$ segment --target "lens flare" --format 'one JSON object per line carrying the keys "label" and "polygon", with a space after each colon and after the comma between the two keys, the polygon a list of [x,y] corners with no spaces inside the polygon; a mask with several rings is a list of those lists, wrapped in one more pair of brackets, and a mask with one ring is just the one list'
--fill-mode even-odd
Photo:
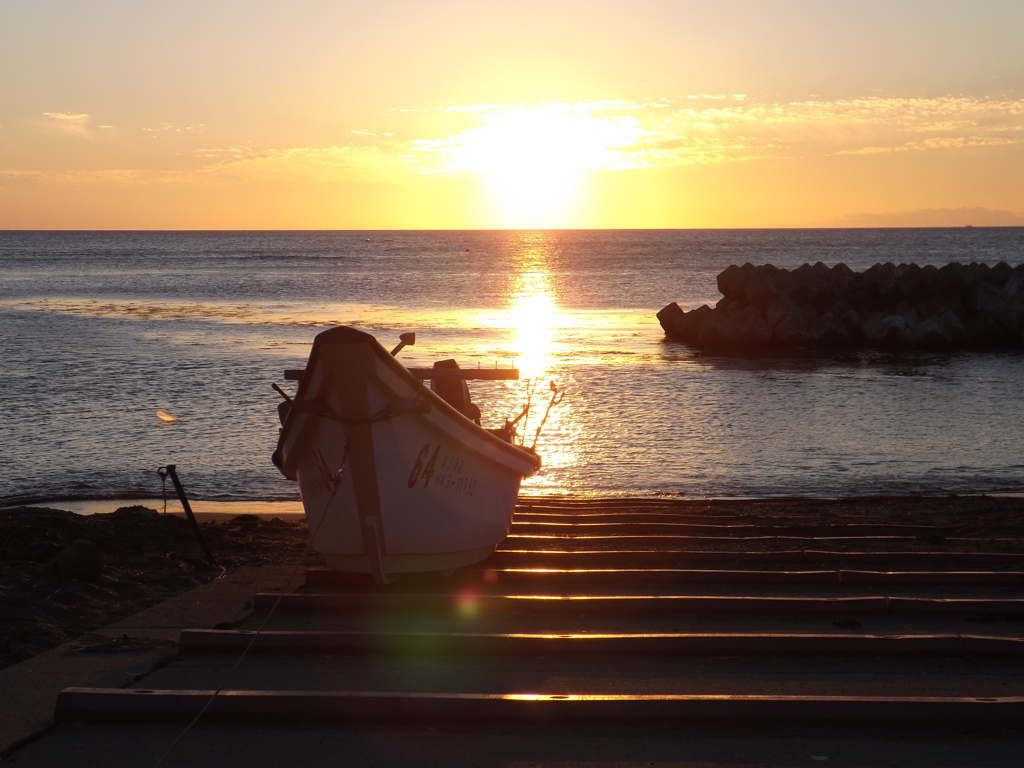
{"label": "lens flare", "polygon": [[465,620],[475,619],[479,612],[478,591],[471,587],[464,590],[457,595],[456,602],[456,609],[459,617]]}

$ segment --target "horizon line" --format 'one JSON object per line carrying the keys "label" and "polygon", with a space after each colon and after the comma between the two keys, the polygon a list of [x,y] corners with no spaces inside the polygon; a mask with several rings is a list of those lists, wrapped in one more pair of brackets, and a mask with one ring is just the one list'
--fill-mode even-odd
{"label": "horizon line", "polygon": [[675,231],[781,231],[804,230],[918,230],[928,229],[945,230],[980,229],[1024,229],[1024,224],[988,225],[981,224],[977,225],[958,225],[876,226],[769,226],[734,227],[552,227],[526,228],[304,228],[300,229],[286,228],[255,229],[251,228],[191,228],[187,229],[145,228],[50,228],[46,229],[30,228],[0,228],[0,234],[13,233],[77,233],[81,232],[112,233],[169,233],[258,232],[263,233],[280,232],[285,233],[308,232],[525,232],[652,232]]}

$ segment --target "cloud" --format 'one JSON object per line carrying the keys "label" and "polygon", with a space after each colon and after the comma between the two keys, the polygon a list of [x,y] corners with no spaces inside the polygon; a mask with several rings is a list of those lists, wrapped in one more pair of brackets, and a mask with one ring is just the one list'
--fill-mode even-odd
{"label": "cloud", "polygon": [[201,133],[206,129],[206,124],[188,124],[184,123],[180,124],[165,122],[153,127],[142,127],[141,131],[152,134],[183,133],[195,132],[193,133]]}
{"label": "cloud", "polygon": [[483,113],[507,110],[514,107],[510,105],[480,104],[482,105],[451,106],[442,108],[442,111],[453,113]]}
{"label": "cloud", "polygon": [[1024,100],[1012,101],[945,97],[933,99],[868,98],[847,100],[759,103],[748,100],[702,108],[675,108],[636,150],[651,165],[678,165],[770,157],[785,158],[837,155],[865,155],[904,151],[953,150],[1024,143]]}
{"label": "cloud", "polygon": [[259,150],[244,146],[198,149],[192,153],[196,163],[195,168],[183,170],[156,170],[122,169],[53,171],[21,170],[0,170],[0,188],[34,185],[145,185],[175,183],[215,183],[241,181],[248,182],[268,181],[282,183],[385,183],[394,181],[408,171],[398,152],[388,154],[375,147],[298,147],[282,149]]}
{"label": "cloud", "polygon": [[48,119],[42,122],[44,129],[52,133],[58,133],[85,138],[92,138],[87,126],[90,114],[81,113],[43,112],[43,117]]}
{"label": "cloud", "polygon": [[1005,146],[1024,143],[1024,136],[1017,138],[1004,138],[980,136],[970,136],[966,137],[938,137],[921,141],[908,142],[891,146],[873,146],[847,150],[840,150],[835,154],[842,155],[869,155],[911,151],[919,151],[937,149],[955,149],[973,147]]}
{"label": "cloud", "polygon": [[692,94],[684,97],[646,102],[598,101],[567,104],[517,105],[464,105],[444,109],[479,121],[476,125],[462,128],[443,137],[421,138],[411,142],[414,151],[448,151],[470,143],[475,131],[511,113],[527,111],[558,111],[567,115],[586,115],[595,121],[629,118],[631,126],[627,139],[609,144],[601,168],[623,169],[715,163],[768,158],[800,158],[836,155],[871,155],[895,152],[956,150],[1024,144],[1024,100],[979,99],[963,97],[942,97],[929,99],[872,97],[831,101],[759,102],[743,94]]}
{"label": "cloud", "polygon": [[[202,147],[204,124],[164,123],[141,129],[135,137],[176,135],[191,154],[191,169],[165,173],[122,170],[21,176],[19,180],[46,183],[153,183],[186,178],[204,182],[238,179],[304,183],[391,183],[409,175],[489,172],[511,174],[547,163],[577,170],[597,169],[617,171],[775,159],[858,158],[904,152],[964,152],[1024,145],[1024,100],[974,98],[951,96],[926,99],[869,97],[842,100],[764,101],[741,94],[692,94],[634,102],[610,100],[529,104],[463,104],[424,109],[391,109],[376,125],[351,128],[344,144],[269,148],[245,145]],[[47,130],[92,138],[88,113],[46,112],[41,123]],[[15,176],[0,176],[11,184]]]}
{"label": "cloud", "polygon": [[374,146],[344,146],[302,147],[262,150],[242,146],[234,147],[195,150],[196,157],[215,161],[206,164],[196,171],[197,177],[216,180],[243,179],[304,183],[371,182],[385,182],[402,171],[402,161],[395,153],[389,154]]}
{"label": "cloud", "polygon": [[83,123],[91,116],[87,114],[77,114],[53,112],[43,112],[44,116],[55,120],[74,123]]}
{"label": "cloud", "polygon": [[84,171],[35,171],[31,170],[13,171],[0,170],[0,187],[32,185],[68,185],[93,186],[156,184],[186,180],[188,174],[180,171],[149,171],[134,169],[107,169]]}

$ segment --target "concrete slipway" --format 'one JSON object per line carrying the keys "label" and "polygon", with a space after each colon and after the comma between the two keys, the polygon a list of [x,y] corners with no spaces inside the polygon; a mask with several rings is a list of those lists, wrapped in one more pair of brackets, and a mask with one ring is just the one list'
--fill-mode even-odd
{"label": "concrete slipway", "polygon": [[380,590],[362,578],[312,571],[278,599],[291,567],[239,572],[96,633],[104,638],[137,638],[137,649],[120,654],[94,654],[67,645],[0,673],[4,744],[27,736],[57,714],[55,727],[6,756],[18,766],[154,766],[252,642],[251,650],[197,724],[184,735],[163,765],[375,765],[830,765],[969,766],[1018,765],[1024,752],[1024,634],[1020,542],[1010,535],[958,541],[937,531],[821,526],[790,520],[759,528],[721,516],[697,520],[684,504],[623,502],[536,504],[519,510],[512,535],[489,562],[449,575],[410,577]]}

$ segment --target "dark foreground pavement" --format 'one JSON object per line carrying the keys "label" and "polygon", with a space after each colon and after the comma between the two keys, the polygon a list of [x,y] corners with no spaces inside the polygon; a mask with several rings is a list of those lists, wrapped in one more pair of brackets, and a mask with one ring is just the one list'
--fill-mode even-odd
{"label": "dark foreground pavement", "polygon": [[[252,631],[262,626],[276,595],[251,597],[254,586],[272,592],[282,575],[194,596],[158,621],[141,615],[126,623],[142,636],[164,643],[187,627],[236,626],[182,636],[177,656],[119,684],[77,680],[64,684],[87,689],[64,693],[56,727],[7,757],[18,766],[155,766],[218,685],[226,691],[169,754],[163,766],[701,766],[1014,766],[1024,764],[1024,604],[1018,596],[1023,546],[1013,525],[981,531],[930,530],[925,521],[864,518],[840,530],[831,515],[752,519],[699,513],[681,504],[620,502],[589,507],[576,503],[519,509],[514,535],[489,562],[449,575],[406,578],[384,589],[360,578],[311,571],[297,597],[285,599],[264,626],[269,635],[229,674]],[[574,700],[602,696],[600,721],[562,716],[579,710]],[[652,706],[643,697],[687,699],[682,705]],[[598,549],[599,570],[582,556]],[[642,572],[654,551],[658,572]],[[944,697],[945,715],[927,697]],[[246,618],[243,603],[252,599],[256,612]]]}

